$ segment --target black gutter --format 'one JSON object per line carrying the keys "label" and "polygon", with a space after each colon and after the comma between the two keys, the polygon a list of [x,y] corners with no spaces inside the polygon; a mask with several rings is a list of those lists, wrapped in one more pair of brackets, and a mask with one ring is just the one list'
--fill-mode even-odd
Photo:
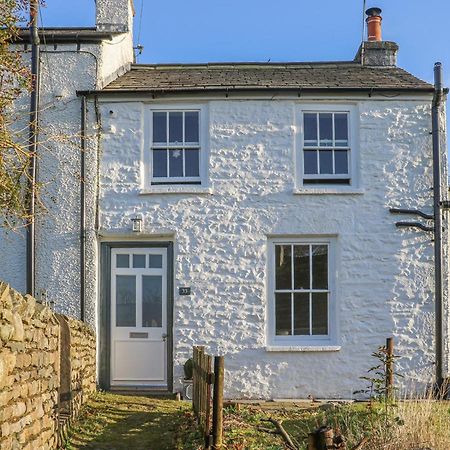
{"label": "black gutter", "polygon": [[86,144],[86,96],[81,96],[81,110],[80,145],[81,152],[80,155],[80,320],[84,322],[85,320],[85,289],[86,269],[85,265],[86,257],[86,216],[85,193],[85,180],[86,166],[85,162]]}
{"label": "black gutter", "polygon": [[30,42],[32,42],[31,64],[32,86],[30,104],[30,111],[29,134],[28,150],[30,157],[30,162],[28,172],[28,205],[26,252],[27,257],[26,266],[26,285],[27,293],[34,297],[35,295],[35,211],[36,189],[36,171],[38,142],[39,100],[40,70],[40,55],[39,38],[37,30],[37,20],[39,12],[39,0],[30,0]]}
{"label": "black gutter", "polygon": [[434,232],[434,250],[435,272],[435,328],[436,374],[436,387],[438,395],[442,395],[442,389],[444,381],[443,372],[443,291],[442,280],[443,276],[442,271],[442,222],[441,199],[441,122],[440,114],[442,100],[444,96],[444,91],[442,83],[443,76],[442,71],[442,66],[439,62],[434,65],[434,74],[435,90],[432,105],[432,135],[433,157],[433,182]]}
{"label": "black gutter", "polygon": [[[194,94],[228,94],[232,93],[236,94],[261,93],[285,93],[294,94],[301,97],[303,93],[313,94],[326,93],[365,93],[370,96],[374,93],[387,93],[400,95],[406,93],[427,93],[431,94],[435,92],[434,87],[398,88],[384,87],[357,87],[341,88],[337,87],[315,88],[306,87],[288,88],[255,87],[245,88],[237,88],[230,86],[231,87],[210,88],[206,87],[202,88],[158,89],[139,90],[135,89],[120,89],[115,90],[111,89],[77,91],[77,96],[83,96],[120,94],[127,95],[152,95],[156,96],[161,95]],[[444,89],[444,93],[448,93],[448,89]]]}
{"label": "black gutter", "polygon": [[[116,33],[95,31],[57,32],[53,33],[53,32],[42,31],[37,34],[44,39],[46,44],[81,43],[89,44],[96,43],[107,40],[112,40]],[[19,44],[27,44],[32,43],[28,36],[21,32],[20,32],[18,36],[13,39],[10,43]]]}

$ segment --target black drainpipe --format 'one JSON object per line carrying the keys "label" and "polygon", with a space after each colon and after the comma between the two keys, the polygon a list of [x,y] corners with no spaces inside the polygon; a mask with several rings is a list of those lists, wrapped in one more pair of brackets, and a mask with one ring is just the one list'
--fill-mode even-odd
{"label": "black drainpipe", "polygon": [[28,294],[35,296],[35,217],[36,183],[36,172],[38,140],[38,122],[39,116],[38,112],[39,102],[40,68],[40,56],[39,37],[37,28],[37,24],[39,9],[39,4],[38,0],[30,0],[30,39],[32,44],[31,61],[32,88],[31,92],[30,107],[29,137],[28,146],[30,157],[30,162],[28,172],[28,201],[27,210],[28,215],[27,219],[26,242],[26,271],[27,275],[26,280],[26,289]]}
{"label": "black drainpipe", "polygon": [[86,169],[85,164],[86,142],[86,114],[87,110],[86,103],[86,97],[81,95],[81,124],[80,135],[81,143],[80,166],[80,319],[85,322],[85,280],[86,270],[85,266],[86,242],[86,224],[85,185],[85,175]]}
{"label": "black drainpipe", "polygon": [[432,105],[432,127],[433,161],[434,223],[434,249],[435,271],[435,338],[436,360],[436,387],[439,394],[442,388],[444,379],[443,374],[443,306],[442,265],[442,222],[441,199],[441,120],[440,115],[443,96],[443,87],[442,82],[443,76],[441,63],[437,62],[434,67],[434,82],[435,90]]}

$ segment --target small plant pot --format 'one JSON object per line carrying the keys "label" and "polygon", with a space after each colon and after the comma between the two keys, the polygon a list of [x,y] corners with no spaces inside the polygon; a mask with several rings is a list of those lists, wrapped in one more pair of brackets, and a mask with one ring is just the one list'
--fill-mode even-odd
{"label": "small plant pot", "polygon": [[193,396],[193,380],[191,379],[184,379],[182,380],[183,388],[183,399],[188,400],[192,400]]}

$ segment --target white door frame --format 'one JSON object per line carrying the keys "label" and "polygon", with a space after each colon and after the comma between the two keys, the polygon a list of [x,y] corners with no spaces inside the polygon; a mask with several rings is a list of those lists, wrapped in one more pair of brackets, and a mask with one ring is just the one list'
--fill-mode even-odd
{"label": "white door frame", "polygon": [[[100,265],[101,272],[100,281],[99,326],[99,384],[102,389],[110,389],[111,385],[112,373],[111,369],[112,349],[111,345],[112,339],[112,331],[111,326],[113,317],[112,298],[112,252],[113,249],[121,249],[125,252],[135,249],[164,249],[166,253],[166,282],[164,288],[166,290],[167,306],[163,312],[165,318],[167,331],[166,346],[166,378],[167,390],[170,392],[173,388],[173,242],[134,242],[101,242],[100,247],[101,252]],[[136,386],[129,386],[133,388],[146,387],[144,383],[140,383],[136,380]],[[155,385],[150,387],[156,389],[163,387]]]}

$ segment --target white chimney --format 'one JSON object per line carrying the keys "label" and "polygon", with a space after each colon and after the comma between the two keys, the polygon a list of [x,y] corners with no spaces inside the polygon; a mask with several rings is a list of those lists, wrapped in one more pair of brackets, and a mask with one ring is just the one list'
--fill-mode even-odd
{"label": "white chimney", "polygon": [[96,26],[98,31],[115,32],[122,32],[120,33],[132,32],[133,26],[133,18],[135,14],[133,0],[96,0]]}

